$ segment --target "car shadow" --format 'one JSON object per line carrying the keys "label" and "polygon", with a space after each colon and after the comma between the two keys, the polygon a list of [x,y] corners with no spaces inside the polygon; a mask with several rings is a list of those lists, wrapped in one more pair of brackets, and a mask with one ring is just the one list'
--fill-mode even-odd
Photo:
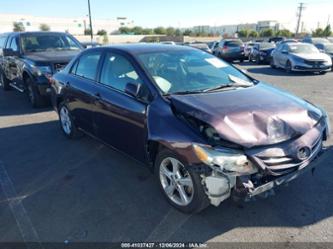
{"label": "car shadow", "polygon": [[23,92],[23,94],[16,91],[17,90],[4,91],[0,89],[0,117],[3,116],[8,116],[24,114],[28,114],[39,113],[48,111],[52,110],[51,105],[47,103],[44,107],[40,108],[32,108],[27,96]]}
{"label": "car shadow", "polygon": [[[333,183],[331,179],[333,168],[329,167],[333,162],[332,147],[328,148],[314,173],[307,172],[285,187],[278,188],[275,195],[268,198],[249,202],[234,202],[228,199],[218,207],[210,207],[198,214],[191,215],[180,213],[169,205],[161,193],[155,177],[148,168],[116,151],[87,136],[74,140],[67,139],[61,132],[56,121],[19,126],[0,129],[0,160],[16,190],[15,201],[20,200],[35,230],[38,234],[42,242],[71,242],[80,241],[84,242],[159,241],[190,241],[205,242],[230,233],[238,229],[254,228],[300,228],[314,224],[331,217],[333,213]],[[0,201],[0,220],[6,220],[6,226],[0,226],[0,241],[9,241],[17,229],[10,229],[20,224],[20,220],[8,220],[8,212],[1,212],[14,199],[2,194]],[[6,186],[0,182],[1,186],[0,191],[6,193]],[[124,138],[131,142],[131,138],[124,134]],[[13,213],[13,217],[21,217]]]}

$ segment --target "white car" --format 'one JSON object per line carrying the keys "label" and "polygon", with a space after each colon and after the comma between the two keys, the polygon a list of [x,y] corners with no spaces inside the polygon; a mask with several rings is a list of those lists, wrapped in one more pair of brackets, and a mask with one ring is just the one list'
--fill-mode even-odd
{"label": "white car", "polygon": [[332,61],[330,57],[326,54],[319,51],[314,45],[305,43],[285,43],[280,45],[272,52],[271,67],[277,67],[285,69],[287,72],[296,71],[306,71],[324,73],[331,70],[332,65]]}

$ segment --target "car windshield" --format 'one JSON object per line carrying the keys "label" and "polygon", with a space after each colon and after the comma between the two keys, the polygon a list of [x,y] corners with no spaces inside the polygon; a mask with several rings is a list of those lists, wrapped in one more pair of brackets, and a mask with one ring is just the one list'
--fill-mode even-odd
{"label": "car windshield", "polygon": [[40,52],[54,50],[80,50],[80,46],[69,36],[64,34],[30,34],[22,36],[21,41],[23,50],[25,53]]}
{"label": "car windshield", "polygon": [[314,45],[310,44],[293,44],[289,45],[289,50],[291,53],[300,54],[300,53],[304,54],[308,54],[319,53],[319,51]]}
{"label": "car windshield", "polygon": [[326,52],[331,53],[333,53],[333,44],[326,44],[325,47]]}
{"label": "car windshield", "polygon": [[275,44],[274,43],[270,43],[266,42],[267,43],[260,43],[260,49],[264,49],[275,48]]}
{"label": "car windshield", "polygon": [[199,50],[194,50],[182,50],[144,53],[139,55],[139,60],[154,80],[156,84],[164,94],[187,93],[205,91],[216,88],[221,88],[231,86],[234,84],[238,86],[250,86],[253,84],[251,79],[233,67],[221,60],[209,54]]}

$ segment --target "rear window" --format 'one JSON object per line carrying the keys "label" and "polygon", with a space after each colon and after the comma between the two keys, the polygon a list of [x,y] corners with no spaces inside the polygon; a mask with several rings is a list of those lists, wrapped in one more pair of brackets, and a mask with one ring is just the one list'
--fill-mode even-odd
{"label": "rear window", "polygon": [[229,41],[225,42],[225,45],[231,47],[239,47],[243,45],[243,42],[236,40],[234,41]]}

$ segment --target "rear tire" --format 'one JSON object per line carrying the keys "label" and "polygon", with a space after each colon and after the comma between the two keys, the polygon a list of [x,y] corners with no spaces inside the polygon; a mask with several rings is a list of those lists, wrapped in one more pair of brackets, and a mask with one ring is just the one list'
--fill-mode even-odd
{"label": "rear tire", "polygon": [[59,123],[62,131],[65,136],[70,139],[77,138],[82,136],[82,132],[78,130],[75,124],[71,114],[68,108],[64,102],[61,102],[59,106]]}
{"label": "rear tire", "polygon": [[26,89],[27,89],[28,98],[33,108],[37,108],[42,107],[44,106],[46,102],[43,96],[41,96],[37,88],[33,83],[31,78],[29,77],[28,76],[25,80]]}
{"label": "rear tire", "polygon": [[7,91],[11,89],[11,87],[10,87],[8,79],[6,78],[3,72],[0,72],[0,87],[1,87],[3,91]]}
{"label": "rear tire", "polygon": [[[199,174],[192,171],[188,171],[184,163],[171,151],[163,149],[158,154],[155,161],[155,175],[161,190],[169,203],[174,207],[184,213],[197,213],[209,206],[209,200],[201,183],[201,178]],[[184,198],[184,193],[188,197]]]}

